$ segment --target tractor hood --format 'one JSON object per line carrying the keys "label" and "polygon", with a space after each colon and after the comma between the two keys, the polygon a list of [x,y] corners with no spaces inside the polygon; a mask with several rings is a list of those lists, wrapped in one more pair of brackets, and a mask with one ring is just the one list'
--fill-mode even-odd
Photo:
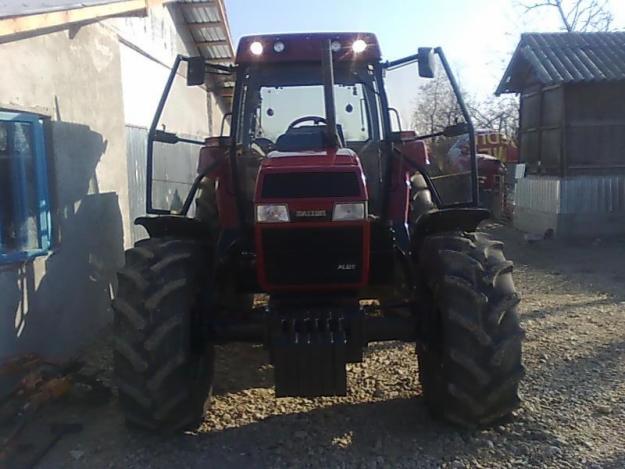
{"label": "tractor hood", "polygon": [[367,193],[363,171],[358,157],[354,151],[346,148],[311,151],[284,152],[278,151],[270,152],[267,157],[261,163],[257,180],[256,197],[256,202],[263,200],[286,201],[290,199],[296,199],[300,201],[307,199],[325,199],[330,205],[335,199],[354,200],[367,200]]}
{"label": "tractor hood", "polygon": [[270,152],[261,164],[261,170],[265,168],[306,167],[323,169],[335,166],[351,166],[360,167],[359,160],[355,152],[347,148],[341,148],[339,149],[331,149],[312,151],[296,151],[292,152],[276,151]]}
{"label": "tractor hood", "polygon": [[279,291],[335,291],[340,290],[357,291],[368,282],[370,247],[370,232],[367,208],[368,198],[362,169],[356,153],[349,149],[324,149],[313,151],[271,152],[261,163],[257,179],[254,233],[257,250],[257,274],[259,283],[265,291],[272,293]]}

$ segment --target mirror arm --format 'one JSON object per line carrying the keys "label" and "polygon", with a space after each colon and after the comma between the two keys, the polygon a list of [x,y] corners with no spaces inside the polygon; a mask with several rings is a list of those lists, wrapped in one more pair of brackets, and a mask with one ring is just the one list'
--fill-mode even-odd
{"label": "mirror arm", "polygon": [[204,141],[180,137],[175,133],[159,130],[155,130],[153,140],[158,142],[170,144],[175,144],[180,142],[185,143],[200,145],[205,145]]}
{"label": "mirror arm", "polygon": [[225,65],[215,64],[205,63],[205,66],[210,69],[212,69],[216,71],[222,72],[228,75],[230,75],[234,73],[236,69],[236,66],[232,65]]}
{"label": "mirror arm", "polygon": [[392,61],[388,61],[382,64],[383,68],[387,70],[392,70],[418,61],[419,54],[414,54],[398,59]]}
{"label": "mirror arm", "polygon": [[231,73],[220,72],[212,71],[208,71],[207,74],[217,76],[231,76]]}
{"label": "mirror arm", "polygon": [[432,138],[444,135],[444,131],[445,130],[429,134],[421,135],[414,138],[414,140],[420,140]]}

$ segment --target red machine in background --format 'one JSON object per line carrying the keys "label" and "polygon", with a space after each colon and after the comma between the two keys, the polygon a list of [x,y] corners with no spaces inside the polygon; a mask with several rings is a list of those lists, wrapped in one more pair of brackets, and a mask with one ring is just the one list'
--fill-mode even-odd
{"label": "red machine in background", "polygon": [[477,154],[490,155],[505,164],[515,164],[519,162],[519,154],[518,147],[515,140],[493,129],[477,129],[476,134]]}
{"label": "red machine in background", "polygon": [[[519,154],[517,145],[513,140],[493,129],[478,129],[475,134],[480,200],[480,205],[489,209],[495,218],[499,218],[504,214],[506,205],[506,192],[504,184],[505,175],[507,170],[507,164],[516,164],[519,160]],[[467,136],[461,136],[448,151],[449,164],[457,171],[469,171],[471,162],[469,147],[469,140]]]}

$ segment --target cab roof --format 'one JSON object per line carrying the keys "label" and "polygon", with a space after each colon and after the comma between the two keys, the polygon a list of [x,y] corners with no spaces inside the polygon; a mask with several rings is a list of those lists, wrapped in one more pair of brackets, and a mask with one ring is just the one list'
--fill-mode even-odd
{"label": "cab roof", "polygon": [[[333,57],[335,61],[378,62],[381,58],[381,53],[376,36],[372,33],[358,32],[342,32],[340,33],[309,33],[254,35],[241,38],[236,53],[235,64],[263,63],[302,62],[308,61],[313,62],[321,62],[323,47],[328,39],[333,43],[334,51]],[[358,40],[363,40],[367,46],[364,51],[357,53],[353,51],[352,44]],[[259,43],[262,47],[262,53],[255,55],[251,49],[253,43]],[[282,42],[283,50],[279,52],[280,46],[275,45]]]}

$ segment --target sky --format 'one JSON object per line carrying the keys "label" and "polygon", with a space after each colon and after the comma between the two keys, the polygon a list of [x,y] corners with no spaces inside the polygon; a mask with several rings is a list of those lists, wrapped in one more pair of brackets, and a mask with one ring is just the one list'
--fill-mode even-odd
{"label": "sky", "polygon": [[[418,47],[431,46],[442,46],[462,87],[473,95],[484,98],[493,93],[522,32],[537,31],[557,31],[561,27],[556,11],[545,10],[524,15],[518,0],[225,0],[233,41],[237,44],[240,37],[248,34],[327,31],[365,31],[377,34],[384,58],[390,60],[415,53]],[[398,72],[388,77],[387,86],[391,101],[395,100],[405,121],[417,93],[416,67]],[[625,0],[608,0],[615,18],[614,25],[617,29],[625,29]]]}

